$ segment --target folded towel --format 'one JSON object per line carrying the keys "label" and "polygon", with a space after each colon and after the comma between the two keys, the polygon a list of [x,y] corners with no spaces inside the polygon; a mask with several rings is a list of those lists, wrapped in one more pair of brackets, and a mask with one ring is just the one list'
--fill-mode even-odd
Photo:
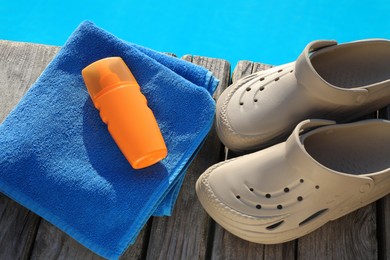
{"label": "folded towel", "polygon": [[[98,254],[107,258],[118,258],[134,240],[141,229],[151,215],[168,215],[171,211],[184,177],[185,171],[211,127],[215,108],[215,104],[211,96],[216,87],[218,81],[205,69],[192,64],[119,39],[89,22],[84,22],[74,32],[64,46],[16,107],[0,126],[0,188],[2,192],[49,221]],[[81,75],[81,70],[92,62],[110,56],[121,56],[136,78],[160,127],[168,149],[168,156],[162,161],[150,167],[139,170],[134,170],[119,150],[101,119],[88,94]]]}

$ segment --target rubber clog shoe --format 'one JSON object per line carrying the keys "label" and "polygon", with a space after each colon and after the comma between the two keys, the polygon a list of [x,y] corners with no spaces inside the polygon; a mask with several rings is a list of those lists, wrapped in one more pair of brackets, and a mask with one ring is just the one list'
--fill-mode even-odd
{"label": "rubber clog shoe", "polygon": [[251,151],[260,149],[285,140],[297,124],[303,120],[311,118],[320,118],[346,122],[379,109],[390,103],[390,41],[384,40],[367,40],[337,45],[336,41],[316,41],[309,44],[295,62],[276,67],[252,74],[239,80],[227,88],[218,99],[216,109],[216,128],[218,136],[227,147],[235,151]]}
{"label": "rubber clog shoe", "polygon": [[390,193],[390,121],[374,119],[346,124],[337,124],[333,121],[325,120],[306,120],[300,123],[286,141],[257,152],[239,157],[214,165],[200,176],[196,184],[196,192],[203,207],[214,220],[227,230],[239,237],[249,241],[266,244],[282,243],[302,236],[333,220],[368,204]]}

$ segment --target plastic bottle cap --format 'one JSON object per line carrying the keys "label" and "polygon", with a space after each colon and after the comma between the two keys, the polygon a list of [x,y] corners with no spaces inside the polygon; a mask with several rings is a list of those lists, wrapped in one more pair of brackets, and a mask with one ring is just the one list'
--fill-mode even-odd
{"label": "plastic bottle cap", "polygon": [[89,93],[93,100],[103,89],[109,87],[114,86],[119,83],[121,84],[125,83],[138,85],[133,75],[127,66],[124,62],[120,57],[109,57],[97,61],[91,64],[82,70],[82,74]]}

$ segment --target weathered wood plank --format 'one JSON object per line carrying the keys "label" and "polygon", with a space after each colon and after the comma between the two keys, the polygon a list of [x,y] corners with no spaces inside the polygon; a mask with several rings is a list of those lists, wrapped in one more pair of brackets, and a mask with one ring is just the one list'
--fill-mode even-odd
{"label": "weathered wood plank", "polygon": [[[377,223],[378,243],[378,255],[380,260],[386,260],[390,259],[390,194],[379,200],[376,204],[379,209],[377,218],[379,223]],[[379,111],[378,116],[380,118],[390,120],[390,105]]]}
{"label": "weathered wood plank", "polygon": [[[265,245],[253,243],[243,240],[231,234],[222,228],[220,225],[216,224],[214,244],[212,254],[212,259],[286,259],[294,259],[295,243],[291,242],[278,245]],[[239,61],[233,72],[233,82],[234,82],[245,76],[249,75],[255,72],[267,69],[273,66],[247,61]],[[232,158],[237,155],[228,150],[227,158]]]}
{"label": "weathered wood plank", "polygon": [[214,244],[212,254],[212,259],[225,260],[248,259],[262,259],[266,260],[270,259],[294,259],[295,243],[293,242],[286,243],[275,245],[266,245],[258,244],[246,241],[235,236],[223,229],[220,225],[216,224],[216,228],[214,240]]}
{"label": "weathered wood plank", "polygon": [[31,253],[32,247],[37,231],[40,218],[22,206],[0,193],[0,259],[27,259]]}
{"label": "weathered wood plank", "polygon": [[[213,164],[217,163],[220,159],[221,146],[213,129],[209,134],[203,146],[194,160],[189,167],[175,207],[172,216],[168,218],[153,218],[153,222],[146,259],[204,259],[207,254],[207,242],[209,238],[210,219],[199,203],[195,191],[195,184],[200,174]],[[219,88],[224,88],[228,83],[230,72],[230,65],[225,60],[186,55],[183,59],[205,67],[211,71],[220,81]]]}
{"label": "weathered wood plank", "polygon": [[379,203],[382,203],[382,215],[380,216],[382,220],[383,225],[383,229],[377,232],[382,232],[382,234],[381,239],[382,239],[381,243],[382,247],[380,249],[379,256],[381,256],[381,259],[385,260],[386,259],[390,259],[390,195],[388,195],[382,199]]}
{"label": "weathered wood plank", "polygon": [[[0,122],[2,122],[6,116],[16,105],[32,83],[34,82],[58,50],[58,48],[41,45],[4,41],[0,40],[0,102],[1,106],[0,113]],[[4,195],[0,195],[0,259],[27,259],[30,255],[40,219],[39,217],[20,205],[10,199]]]}
{"label": "weathered wood plank", "polygon": [[[62,231],[45,220],[42,220],[39,229],[31,256],[32,259],[53,259],[96,260],[105,259],[95,254]],[[144,250],[145,230],[149,227],[146,225],[140,233],[135,244],[128,249],[120,259],[141,259]]]}
{"label": "weathered wood plank", "polygon": [[260,63],[250,61],[246,60],[241,60],[243,61],[239,61],[234,69],[232,77],[232,81],[235,82],[240,79],[244,77],[253,73],[271,68],[272,67],[274,67],[271,65]]}
{"label": "weathered wood plank", "polygon": [[28,89],[35,81],[50,61],[58,51],[60,47],[55,47],[51,46],[25,43],[15,42],[0,40],[0,102],[1,106],[0,115],[0,123],[4,119],[15,106]]}
{"label": "weathered wood plank", "polygon": [[80,259],[93,260],[103,259],[96,255],[63,232],[48,222],[42,219],[35,242],[35,246],[32,252],[31,259]]}
{"label": "weathered wood plank", "polygon": [[242,60],[237,63],[233,71],[232,78],[232,82],[235,82],[242,78],[255,72],[253,69],[254,63],[254,62],[246,60]]}
{"label": "weathered wood plank", "polygon": [[183,59],[198,65],[200,65],[206,68],[212,72],[214,76],[218,78],[220,82],[213,96],[215,100],[218,98],[225,88],[229,85],[230,79],[230,64],[228,61],[224,60],[199,56],[186,55],[181,58]]}
{"label": "weathered wood plank", "polygon": [[376,240],[376,225],[375,204],[371,204],[366,207],[353,212],[339,219],[328,223],[317,230],[299,239],[298,242],[297,259],[349,259],[353,260],[360,259],[376,259],[378,254]]}

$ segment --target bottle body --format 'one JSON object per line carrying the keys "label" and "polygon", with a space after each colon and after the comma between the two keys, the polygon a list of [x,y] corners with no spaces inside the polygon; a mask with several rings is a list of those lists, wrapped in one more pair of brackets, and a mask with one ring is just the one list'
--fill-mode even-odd
{"label": "bottle body", "polygon": [[100,111],[100,115],[103,121],[108,126],[108,130],[122,152],[133,168],[138,169],[146,167],[155,163],[166,157],[167,151],[162,135],[153,113],[147,105],[147,100],[140,91],[138,85],[128,84],[113,87],[104,93],[95,97],[94,100],[95,107]]}

